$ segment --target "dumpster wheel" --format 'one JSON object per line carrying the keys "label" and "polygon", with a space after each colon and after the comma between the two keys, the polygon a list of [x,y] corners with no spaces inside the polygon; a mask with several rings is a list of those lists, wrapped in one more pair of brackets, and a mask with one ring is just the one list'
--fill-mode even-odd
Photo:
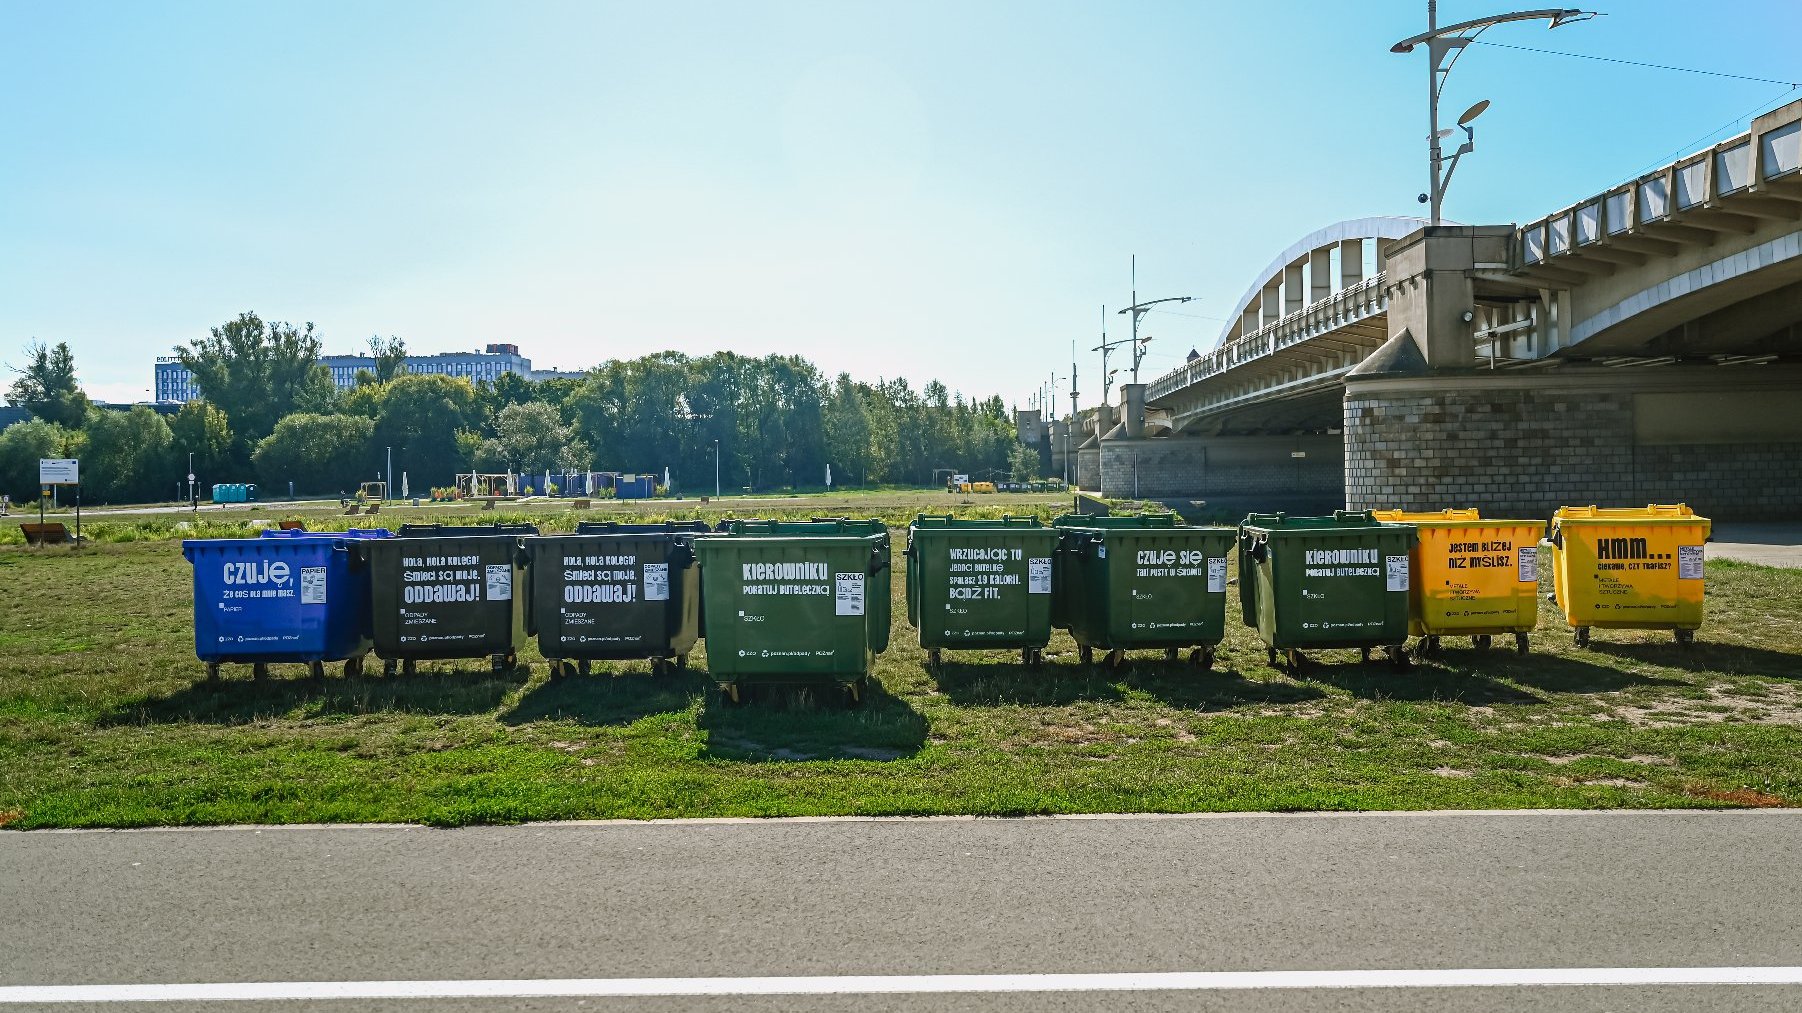
{"label": "dumpster wheel", "polygon": [[547,666],[548,678],[552,681],[561,680],[564,676],[561,659],[547,658]]}
{"label": "dumpster wheel", "polygon": [[1393,645],[1385,648],[1389,660],[1395,668],[1403,670],[1410,668],[1410,660],[1404,645]]}
{"label": "dumpster wheel", "polygon": [[343,667],[343,674],[345,678],[357,678],[363,674],[364,664],[364,657],[360,655],[345,660]]}
{"label": "dumpster wheel", "polygon": [[1574,628],[1573,634],[1575,645],[1580,648],[1587,648],[1590,642],[1590,628],[1586,626],[1579,626]]}
{"label": "dumpster wheel", "polygon": [[1695,631],[1686,629],[1675,629],[1673,632],[1675,642],[1680,645],[1687,646],[1693,644]]}
{"label": "dumpster wheel", "polygon": [[323,661],[313,661],[308,664],[308,676],[314,679],[322,680],[325,674]]}
{"label": "dumpster wheel", "polygon": [[1190,664],[1205,670],[1212,669],[1216,657],[1214,647],[1198,647],[1191,651],[1189,657]]}
{"label": "dumpster wheel", "polygon": [[503,654],[498,654],[491,656],[491,673],[498,674],[513,669],[517,663],[517,655],[511,652]]}
{"label": "dumpster wheel", "polygon": [[1124,666],[1125,660],[1125,651],[1120,649],[1109,651],[1104,660],[1105,666],[1111,670],[1117,670]]}
{"label": "dumpster wheel", "polygon": [[401,671],[402,675],[409,677],[415,676],[417,672],[417,663],[415,659],[410,658],[402,660],[401,667]]}
{"label": "dumpster wheel", "polygon": [[737,683],[722,683],[717,686],[722,701],[731,705],[736,706],[742,703],[740,688]]}
{"label": "dumpster wheel", "polygon": [[1175,664],[1179,662],[1181,652],[1179,648],[1167,648],[1165,651],[1165,660],[1167,664]]}
{"label": "dumpster wheel", "polygon": [[1092,647],[1086,646],[1082,646],[1079,650],[1080,662],[1085,665],[1093,664],[1094,660],[1094,652]]}
{"label": "dumpster wheel", "polygon": [[591,674],[592,667],[590,661],[586,659],[580,659],[575,664],[576,671],[579,675],[586,676]]}
{"label": "dumpster wheel", "polygon": [[1518,632],[1514,634],[1516,653],[1523,656],[1528,654],[1530,650],[1530,643],[1529,634],[1522,632]]}
{"label": "dumpster wheel", "polygon": [[932,648],[927,651],[927,663],[929,671],[936,675],[941,672],[943,663],[943,657],[942,650],[937,648]]}
{"label": "dumpster wheel", "polygon": [[1371,649],[1368,647],[1360,648],[1360,661],[1365,664],[1369,663],[1371,656]]}
{"label": "dumpster wheel", "polygon": [[205,666],[207,681],[218,681],[221,676],[221,665],[217,662],[208,662]]}
{"label": "dumpster wheel", "polygon": [[1292,648],[1285,652],[1286,662],[1291,674],[1299,674],[1303,669],[1306,659],[1300,650]]}
{"label": "dumpster wheel", "polygon": [[394,659],[383,659],[382,664],[382,673],[384,676],[391,677],[395,675],[397,670],[397,661]]}
{"label": "dumpster wheel", "polygon": [[269,674],[269,667],[267,663],[258,662],[252,664],[252,673],[253,679],[261,680],[267,678]]}
{"label": "dumpster wheel", "polygon": [[851,707],[860,707],[865,697],[866,679],[860,679],[845,684],[847,705]]}
{"label": "dumpster wheel", "polygon": [[688,654],[684,653],[676,655],[675,666],[679,672],[687,669],[689,659]]}
{"label": "dumpster wheel", "polygon": [[1267,647],[1267,664],[1274,669],[1278,664],[1278,651],[1273,647]]}
{"label": "dumpster wheel", "polygon": [[1488,634],[1477,635],[1472,637],[1473,646],[1479,650],[1489,650],[1492,645],[1492,636]]}
{"label": "dumpster wheel", "polygon": [[670,669],[666,659],[659,657],[654,657],[650,659],[650,672],[653,677],[660,677],[666,675]]}

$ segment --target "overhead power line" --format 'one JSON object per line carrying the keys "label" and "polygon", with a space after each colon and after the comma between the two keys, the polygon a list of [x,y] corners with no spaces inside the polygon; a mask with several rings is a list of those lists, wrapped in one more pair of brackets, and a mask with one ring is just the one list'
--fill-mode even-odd
{"label": "overhead power line", "polygon": [[1754,82],[1786,85],[1793,88],[1802,86],[1802,82],[1730,73],[1704,69],[1660,64],[1586,54],[1552,50],[1478,39],[1477,44],[1529,52],[1646,68],[1703,75]]}

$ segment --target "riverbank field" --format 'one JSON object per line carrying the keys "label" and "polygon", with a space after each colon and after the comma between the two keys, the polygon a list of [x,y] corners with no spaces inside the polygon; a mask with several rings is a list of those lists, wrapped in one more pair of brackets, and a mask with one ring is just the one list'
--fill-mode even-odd
{"label": "riverbank field", "polygon": [[[905,558],[896,552],[894,644],[876,666],[877,690],[859,710],[799,691],[766,691],[734,708],[709,691],[702,651],[693,670],[653,679],[642,664],[598,665],[596,675],[551,683],[533,649],[516,670],[492,675],[485,662],[424,664],[416,676],[309,679],[297,665],[254,683],[242,667],[211,685],[193,654],[190,579],[178,538],[253,533],[252,525],[292,516],[318,528],[349,521],[333,506],[84,517],[93,542],[83,547],[25,548],[11,518],[0,531],[0,823],[14,828],[408,820],[443,825],[549,819],[849,814],[1792,805],[1802,798],[1802,571],[1708,562],[1708,623],[1686,650],[1665,634],[1601,631],[1584,651],[1547,607],[1528,657],[1448,638],[1442,655],[1406,671],[1357,663],[1357,652],[1325,652],[1298,678],[1266,665],[1263,647],[1232,613],[1215,671],[1168,665],[1148,652],[1117,672],[1079,664],[1067,634],[1055,634],[1043,669],[1021,668],[1016,652],[957,653],[933,676],[899,605]],[[884,516],[899,530],[916,511],[1061,513],[1064,496],[965,497],[903,492],[759,502],[611,505],[588,516]],[[560,505],[389,512],[376,520],[534,520],[550,531],[573,528],[574,514]]]}

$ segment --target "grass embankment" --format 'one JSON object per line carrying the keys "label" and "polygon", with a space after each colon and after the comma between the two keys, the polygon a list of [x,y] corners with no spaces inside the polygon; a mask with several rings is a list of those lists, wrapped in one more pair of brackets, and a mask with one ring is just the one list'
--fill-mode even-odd
{"label": "grass embankment", "polygon": [[1140,660],[1118,673],[1077,665],[1068,636],[1055,635],[1045,669],[1022,669],[1013,653],[961,654],[934,678],[897,601],[894,645],[878,664],[879,691],[860,711],[782,691],[737,708],[720,705],[697,672],[652,680],[641,665],[599,666],[622,674],[549,683],[534,649],[522,655],[532,666],[495,677],[481,663],[430,664],[414,677],[307,680],[297,665],[255,684],[241,667],[211,686],[193,656],[188,569],[172,541],[122,542],[77,550],[0,547],[0,823],[26,827],[313,821],[419,821],[442,824],[564,818],[819,814],[884,814],[1793,804],[1802,790],[1802,572],[1709,563],[1709,623],[1686,651],[1663,634],[1598,631],[1594,647],[1580,652],[1548,608],[1528,658],[1448,639],[1444,657],[1403,673],[1330,651],[1298,679],[1266,666],[1262,646],[1229,612],[1229,635],[1213,673]]}

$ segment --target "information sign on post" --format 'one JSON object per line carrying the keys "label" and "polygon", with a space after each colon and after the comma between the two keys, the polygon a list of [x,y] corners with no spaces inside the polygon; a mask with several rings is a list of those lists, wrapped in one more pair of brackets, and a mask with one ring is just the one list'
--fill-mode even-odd
{"label": "information sign on post", "polygon": [[[75,459],[39,459],[40,485],[47,490],[57,486],[75,486],[75,500],[76,544],[80,544],[81,534],[79,461]],[[44,496],[39,496],[40,524],[43,524]]]}
{"label": "information sign on post", "polygon": [[75,459],[39,459],[40,485],[45,486],[70,485],[79,485],[79,461]]}

